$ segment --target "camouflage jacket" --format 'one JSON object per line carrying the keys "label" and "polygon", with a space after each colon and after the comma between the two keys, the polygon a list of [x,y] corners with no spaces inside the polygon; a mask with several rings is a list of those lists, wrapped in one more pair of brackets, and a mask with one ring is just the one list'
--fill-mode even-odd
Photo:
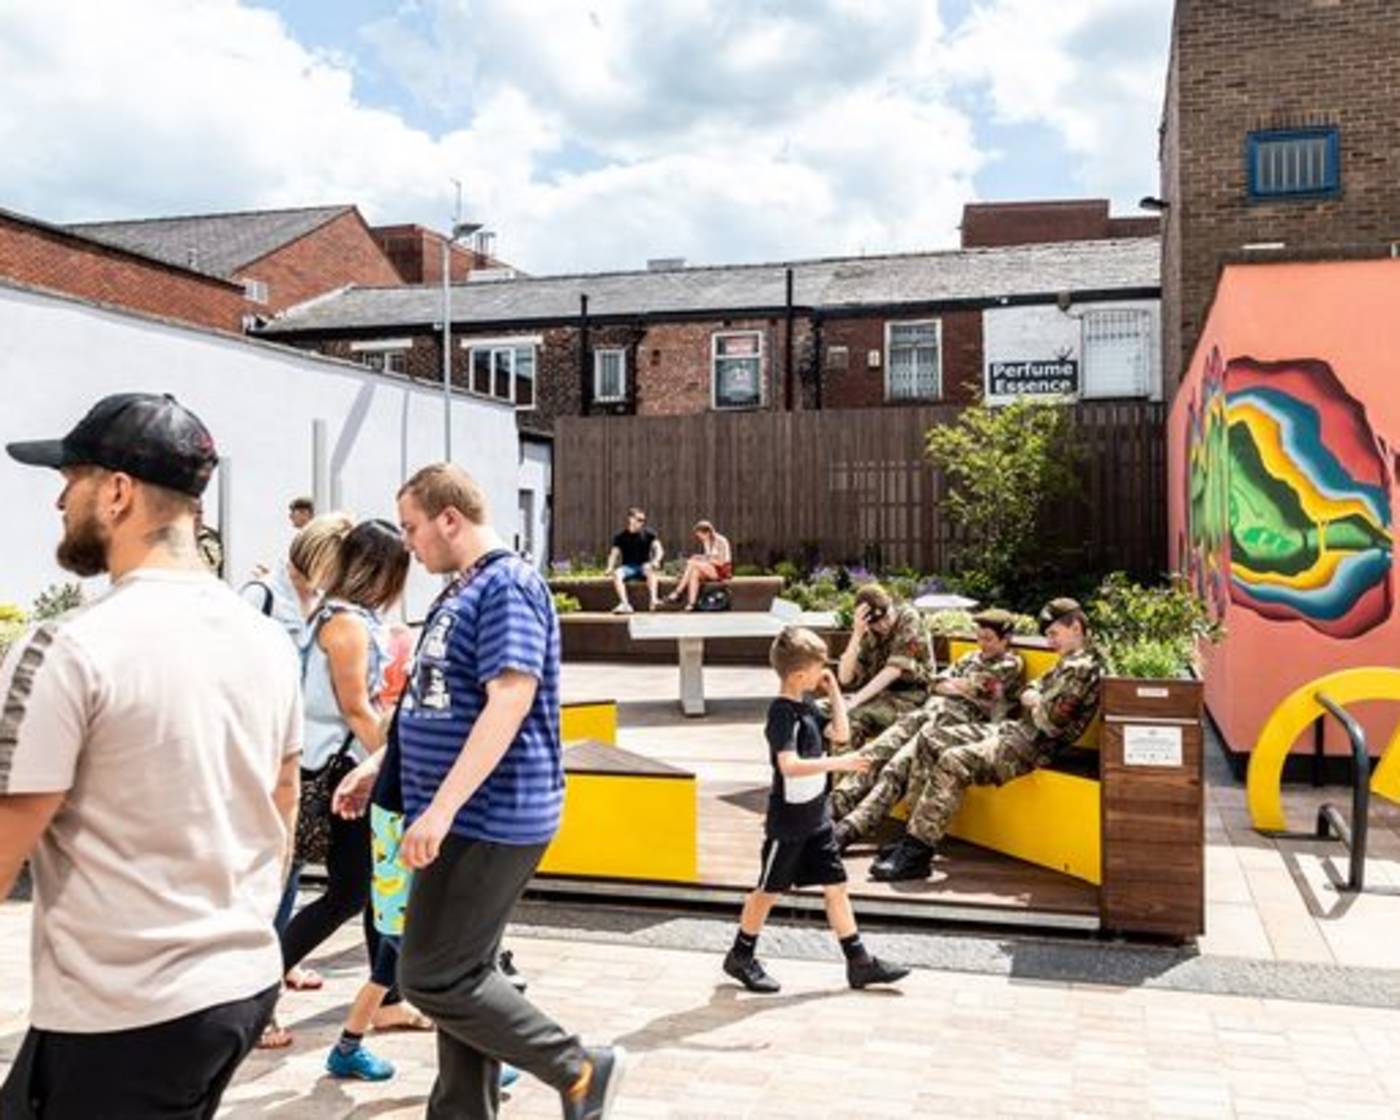
{"label": "camouflage jacket", "polygon": [[944,699],[975,710],[978,719],[990,722],[999,721],[1005,718],[1019,706],[1019,696],[1024,679],[1024,662],[1020,655],[1010,650],[998,658],[988,660],[979,649],[965,654],[938,675],[937,680],[968,680],[976,686],[970,695],[949,696]]}
{"label": "camouflage jacket", "polygon": [[892,608],[894,624],[887,634],[881,635],[872,630],[866,632],[857,651],[857,670],[853,688],[861,688],[880,671],[888,666],[900,668],[902,676],[889,687],[893,689],[928,689],[936,672],[931,643],[918,610],[909,604],[901,604]]}
{"label": "camouflage jacket", "polygon": [[1046,673],[1027,687],[1039,694],[1040,704],[1025,708],[1020,722],[1028,730],[1034,729],[1034,738],[1039,743],[1057,748],[1072,745],[1082,735],[1094,718],[1099,708],[1104,667],[1100,654],[1089,645],[1081,650],[1063,657]]}

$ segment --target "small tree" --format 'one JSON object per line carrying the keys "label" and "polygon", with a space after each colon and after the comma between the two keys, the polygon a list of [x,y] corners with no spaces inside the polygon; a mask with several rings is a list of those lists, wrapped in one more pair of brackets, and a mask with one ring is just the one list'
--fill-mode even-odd
{"label": "small tree", "polygon": [[984,601],[1024,606],[1040,591],[1055,555],[1042,533],[1042,517],[1055,503],[1069,500],[1076,487],[1076,451],[1069,438],[1068,412],[1063,402],[1025,399],[994,408],[981,401],[965,409],[955,423],[933,427],[926,435],[927,453],[944,474],[948,489],[941,510],[961,532],[953,554],[954,574],[967,592]]}

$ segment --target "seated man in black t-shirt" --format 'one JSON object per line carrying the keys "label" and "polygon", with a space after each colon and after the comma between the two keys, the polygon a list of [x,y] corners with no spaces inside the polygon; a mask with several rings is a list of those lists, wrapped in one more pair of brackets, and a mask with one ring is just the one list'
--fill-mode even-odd
{"label": "seated man in black t-shirt", "polygon": [[632,608],[628,600],[625,583],[630,580],[646,580],[649,592],[649,610],[656,610],[659,597],[658,586],[660,566],[665,552],[656,534],[646,528],[646,513],[635,506],[628,510],[627,528],[614,537],[607,561],[607,572],[612,578],[619,600],[613,613],[631,613]]}

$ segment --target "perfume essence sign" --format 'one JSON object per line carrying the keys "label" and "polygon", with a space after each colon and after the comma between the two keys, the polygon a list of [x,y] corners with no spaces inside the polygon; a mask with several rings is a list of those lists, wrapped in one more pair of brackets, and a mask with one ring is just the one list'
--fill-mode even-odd
{"label": "perfume essence sign", "polygon": [[1048,360],[1036,360],[1032,359],[991,361],[988,366],[988,395],[998,397],[1078,395],[1080,387],[1079,361],[1071,358],[1059,358]]}

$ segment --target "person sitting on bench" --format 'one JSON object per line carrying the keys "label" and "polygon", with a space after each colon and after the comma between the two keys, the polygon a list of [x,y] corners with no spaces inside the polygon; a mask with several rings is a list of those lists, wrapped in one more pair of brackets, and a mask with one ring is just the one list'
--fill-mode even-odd
{"label": "person sitting on bench", "polygon": [[646,528],[647,517],[644,511],[636,506],[628,509],[626,529],[614,536],[608,557],[606,571],[612,579],[619,601],[613,612],[619,614],[631,613],[633,609],[628,599],[626,582],[644,580],[648,589],[648,609],[655,611],[659,600],[658,588],[660,567],[664,554],[664,549],[655,533]]}
{"label": "person sitting on bench", "polygon": [[1045,605],[1039,616],[1040,627],[1060,659],[1046,674],[1021,691],[1021,716],[987,725],[962,724],[946,727],[926,739],[912,770],[909,795],[911,811],[904,838],[871,866],[871,877],[882,882],[926,878],[930,873],[935,845],[942,839],[969,785],[1000,785],[1049,764],[1084,733],[1099,708],[1103,671],[1103,660],[1089,642],[1089,623],[1078,601],[1058,597]]}
{"label": "person sitting on bench", "polygon": [[857,748],[926,702],[936,669],[932,647],[917,608],[907,603],[896,604],[886,589],[877,583],[868,583],[857,591],[852,634],[838,662],[837,675],[843,689],[857,689],[847,700],[852,731],[851,747]]}
{"label": "person sitting on bench", "polygon": [[665,600],[671,604],[685,598],[687,610],[693,610],[700,593],[702,584],[706,582],[724,582],[733,578],[732,550],[729,540],[717,532],[710,521],[702,519],[695,524],[693,532],[701,548],[700,552],[689,557],[676,589]]}
{"label": "person sitting on bench", "polygon": [[932,694],[923,706],[903,716],[859,752],[871,762],[869,771],[844,774],[830,798],[839,846],[844,847],[874,830],[909,788],[912,769],[918,756],[920,744],[946,726],[961,724],[985,725],[1005,718],[1015,711],[1024,680],[1024,659],[1010,648],[1015,616],[1003,609],[989,609],[975,616],[978,648],[962,656],[934,679]]}

